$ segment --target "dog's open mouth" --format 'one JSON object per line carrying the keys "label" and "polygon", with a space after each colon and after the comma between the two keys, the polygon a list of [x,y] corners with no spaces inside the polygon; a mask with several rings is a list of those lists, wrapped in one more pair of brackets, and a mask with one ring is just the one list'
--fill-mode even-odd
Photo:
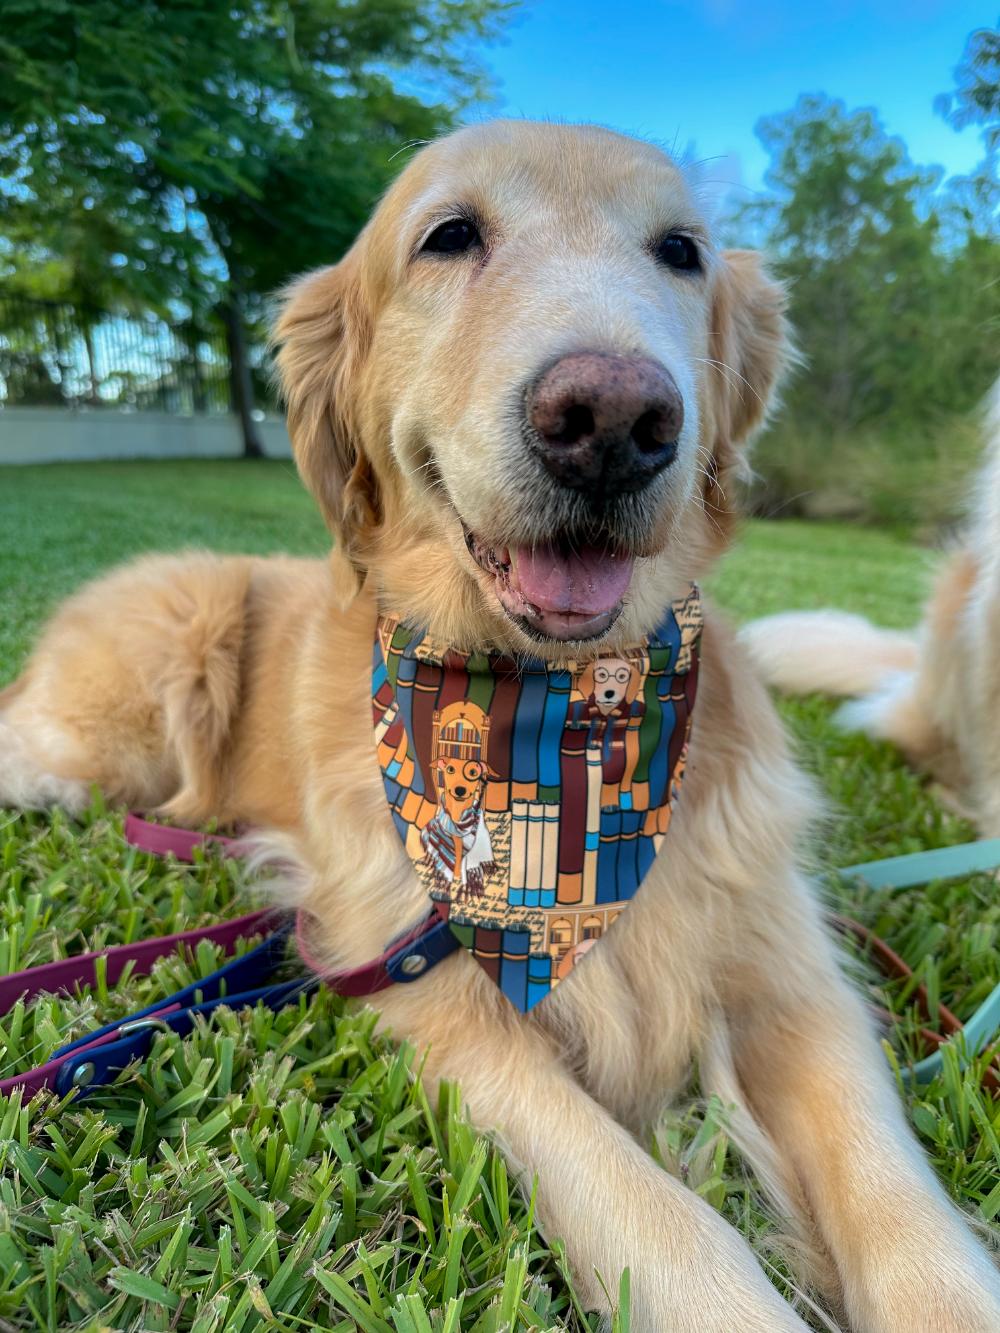
{"label": "dog's open mouth", "polygon": [[497,599],[510,618],[533,637],[564,641],[588,640],[603,635],[618,618],[632,576],[634,557],[607,548],[559,541],[522,546],[488,545],[466,528],[465,537],[468,549],[479,566],[493,578]]}

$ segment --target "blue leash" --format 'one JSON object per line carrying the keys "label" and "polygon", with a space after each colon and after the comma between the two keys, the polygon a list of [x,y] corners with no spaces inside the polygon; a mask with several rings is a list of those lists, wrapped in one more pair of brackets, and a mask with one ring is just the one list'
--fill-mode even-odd
{"label": "blue leash", "polygon": [[57,1051],[51,1059],[56,1060],[69,1056],[62,1065],[52,1086],[60,1096],[75,1088],[83,1095],[109,1082],[129,1064],[147,1057],[156,1033],[172,1031],[184,1036],[194,1029],[198,1016],[206,1017],[222,1005],[235,1009],[254,1006],[259,1002],[277,1012],[302,994],[314,990],[320,983],[318,978],[300,977],[275,983],[268,980],[284,961],[293,924],[287,921],[249,952],[228,961],[211,974],[127,1017],[88,1033]]}
{"label": "blue leash", "polygon": [[[1000,869],[1000,839],[992,839],[941,849],[904,855],[850,866],[839,870],[839,876],[846,881],[861,880],[874,890],[890,892],[934,881]],[[963,1067],[995,1038],[1000,1030],[1000,983],[963,1027],[966,1049],[961,1061]],[[935,1052],[915,1064],[911,1070],[901,1070],[904,1081],[912,1080],[918,1084],[927,1083],[942,1071],[942,1054]]]}

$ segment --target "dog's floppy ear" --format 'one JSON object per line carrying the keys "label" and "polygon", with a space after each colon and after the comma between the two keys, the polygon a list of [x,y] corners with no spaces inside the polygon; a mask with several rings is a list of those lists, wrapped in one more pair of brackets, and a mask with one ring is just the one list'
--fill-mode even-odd
{"label": "dog's floppy ear", "polygon": [[371,338],[371,319],[360,278],[360,255],[356,247],[338,265],[314,271],[287,287],[273,337],[279,346],[276,361],[286,407],[288,428],[299,473],[318,503],[335,540],[334,559],[339,567],[337,573],[347,602],[359,591],[365,575],[364,540],[380,522],[381,508],[376,478],[360,441],[357,418],[357,381]]}
{"label": "dog's floppy ear", "polygon": [[585,700],[593,694],[595,689],[594,662],[591,660],[576,680],[576,688]]}
{"label": "dog's floppy ear", "polygon": [[748,469],[741,446],[764,420],[783,369],[794,357],[785,311],[788,303],[785,288],[767,274],[761,256],[753,251],[723,251],[714,279],[710,331],[710,354],[713,364],[708,371],[708,394],[711,454],[706,499],[717,509],[728,509],[724,498],[728,477],[746,474]]}
{"label": "dog's floppy ear", "polygon": [[629,679],[625,695],[625,702],[632,704],[635,700],[638,694],[641,681],[640,673],[634,664],[629,662]]}

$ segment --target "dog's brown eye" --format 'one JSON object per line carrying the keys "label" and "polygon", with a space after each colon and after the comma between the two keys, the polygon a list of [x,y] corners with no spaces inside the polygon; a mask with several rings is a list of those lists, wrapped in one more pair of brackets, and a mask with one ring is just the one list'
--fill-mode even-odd
{"label": "dog's brown eye", "polygon": [[670,233],[659,241],[655,248],[655,255],[658,261],[665,266],[676,270],[689,271],[700,271],[701,263],[698,248],[692,239],[679,233]]}
{"label": "dog's brown eye", "polygon": [[478,230],[472,222],[466,219],[452,219],[443,223],[433,230],[424,242],[422,248],[423,252],[445,255],[459,254],[481,245],[482,241]]}

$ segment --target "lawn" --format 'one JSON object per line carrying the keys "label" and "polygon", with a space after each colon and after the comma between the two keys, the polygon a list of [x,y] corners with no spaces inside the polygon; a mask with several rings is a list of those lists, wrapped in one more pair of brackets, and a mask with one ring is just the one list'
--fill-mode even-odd
{"label": "lawn", "polygon": [[[31,1109],[0,1100],[0,1331],[12,1329],[375,1330],[381,1333],[597,1327],[577,1306],[558,1244],[543,1241],[499,1156],[464,1124],[455,1088],[430,1105],[413,1056],[373,1036],[374,1019],[322,992],[279,1014],[229,1011],[185,1040],[161,1036],[147,1062],[77,1107]],[[206,544],[225,550],[322,552],[326,537],[289,464],[233,463],[87,465],[7,470],[0,475],[0,684],[16,674],[40,620],[63,594],[102,568],[135,552]],[[810,699],[781,705],[803,760],[829,791],[832,814],[814,851],[829,894],[888,939],[941,999],[966,1018],[997,980],[998,901],[992,879],[943,884],[884,898],[838,887],[826,872],[830,866],[967,840],[973,831],[944,811],[890,749],[837,733],[826,701]],[[190,870],[125,849],[118,816],[96,805],[82,822],[0,813],[0,966],[10,971],[84,949],[203,924],[241,910],[242,874],[236,865],[211,858]],[[715,597],[737,617],[829,601],[901,626],[914,620],[932,558],[900,539],[876,532],[790,522],[751,525],[711,584]],[[917,1132],[955,1198],[984,1221],[1000,1212],[1000,1108],[975,1076],[952,1065],[941,1079],[906,1099]],[[196,956],[164,961],[149,980],[128,980],[101,994],[39,1001],[0,1020],[0,1065],[4,1074],[40,1063],[55,1046],[212,970],[216,952],[203,944]],[[766,1252],[771,1226],[725,1134],[725,1108],[694,1105],[664,1116],[649,1145]],[[887,999],[908,1013],[908,993],[896,988]],[[906,1035],[895,1048],[905,1064]]]}

